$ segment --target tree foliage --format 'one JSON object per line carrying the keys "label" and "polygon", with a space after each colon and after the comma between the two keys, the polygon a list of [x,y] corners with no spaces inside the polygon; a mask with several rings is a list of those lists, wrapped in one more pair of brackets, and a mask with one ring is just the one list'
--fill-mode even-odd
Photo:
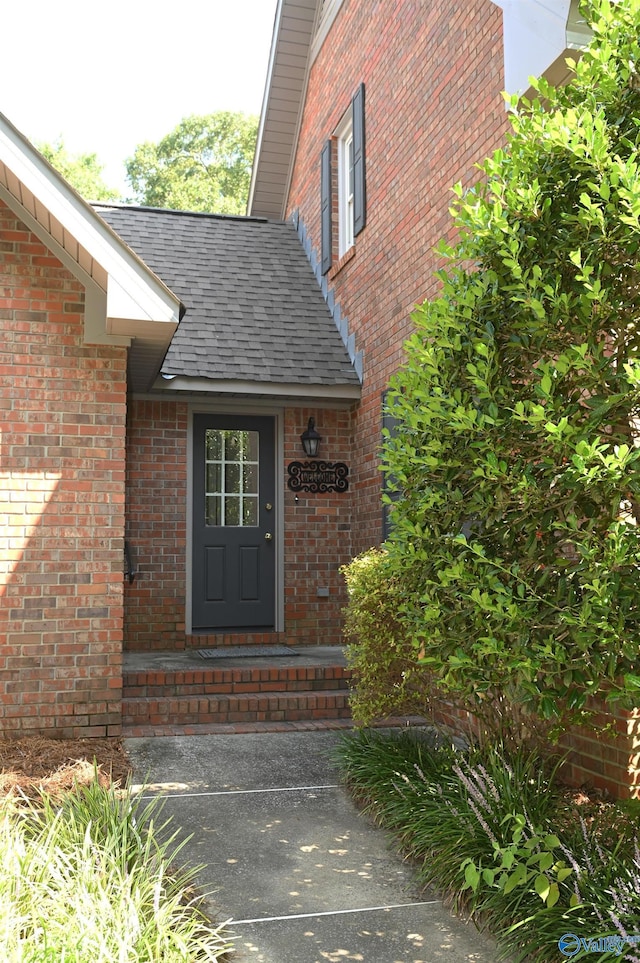
{"label": "tree foliage", "polygon": [[258,122],[256,117],[239,113],[221,111],[208,115],[193,115],[183,119],[176,128],[157,143],[146,142],[138,146],[133,156],[126,161],[127,178],[134,192],[133,201],[147,206],[227,214],[245,214]]}
{"label": "tree foliage", "polygon": [[74,155],[67,151],[62,140],[59,139],[53,143],[46,142],[37,145],[39,151],[49,162],[71,185],[84,199],[92,201],[108,201],[117,200],[120,192],[107,186],[103,179],[103,166],[99,161],[95,153],[80,154]]}
{"label": "tree foliage", "polygon": [[406,345],[406,364],[393,381],[389,404],[399,428],[385,443],[385,468],[398,493],[391,507],[393,527],[379,576],[401,586],[400,619],[411,640],[414,662],[447,693],[473,709],[505,696],[547,718],[569,720],[596,695],[631,703],[638,697],[640,638],[640,375],[638,318],[640,307],[640,0],[594,0],[585,6],[595,39],[576,66],[573,83],[556,91],[541,81],[533,104],[512,102],[512,132],[506,145],[482,165],[482,177],[472,192],[456,188],[453,213],[460,241],[442,249],[449,265],[441,274],[441,295],[415,311],[415,333]]}

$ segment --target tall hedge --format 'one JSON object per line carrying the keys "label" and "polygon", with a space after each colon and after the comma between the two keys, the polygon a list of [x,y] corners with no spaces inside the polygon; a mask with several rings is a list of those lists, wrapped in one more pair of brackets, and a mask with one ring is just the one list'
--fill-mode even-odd
{"label": "tall hedge", "polygon": [[453,214],[460,243],[442,247],[448,266],[440,273],[441,295],[415,310],[415,333],[406,346],[406,364],[393,381],[388,403],[399,429],[385,441],[385,469],[396,489],[384,575],[403,587],[398,613],[411,642],[415,663],[445,691],[469,706],[507,697],[549,719],[563,720],[580,713],[592,694],[633,704],[640,696],[640,361],[638,357],[640,304],[640,0],[594,0],[584,6],[595,39],[575,67],[575,80],[560,90],[539,81],[535,103],[511,102],[512,132],[506,145],[483,164],[476,189],[466,192],[456,187]]}

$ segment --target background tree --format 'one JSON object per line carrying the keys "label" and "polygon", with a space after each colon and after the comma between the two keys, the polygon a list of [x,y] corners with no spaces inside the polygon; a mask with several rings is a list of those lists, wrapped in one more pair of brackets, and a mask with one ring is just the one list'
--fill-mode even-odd
{"label": "background tree", "polygon": [[52,165],[87,201],[110,201],[119,199],[119,192],[107,186],[103,179],[103,166],[99,161],[95,153],[73,155],[68,153],[62,140],[58,139],[53,144],[46,142],[35,146]]}
{"label": "background tree", "polygon": [[245,214],[257,133],[258,117],[238,113],[222,111],[208,115],[193,115],[182,120],[175,129],[157,143],[146,142],[138,146],[133,156],[126,161],[127,178],[134,192],[133,201],[146,206],[227,214]]}
{"label": "background tree", "polygon": [[[386,550],[373,560],[379,580],[401,594],[395,642],[416,673],[479,715],[506,700],[545,717],[569,721],[596,695],[632,703],[638,699],[640,652],[640,360],[640,76],[640,0],[595,0],[585,6],[596,39],[576,66],[575,80],[560,91],[538,82],[544,105],[513,102],[513,133],[507,145],[483,165],[483,178],[473,192],[456,191],[455,218],[460,240],[456,247],[442,247],[450,267],[441,273],[442,296],[419,307],[414,316],[416,332],[406,346],[407,364],[394,380],[389,408],[400,424],[385,446],[386,469],[399,494],[391,509],[393,528]],[[352,604],[352,627],[364,621]]]}

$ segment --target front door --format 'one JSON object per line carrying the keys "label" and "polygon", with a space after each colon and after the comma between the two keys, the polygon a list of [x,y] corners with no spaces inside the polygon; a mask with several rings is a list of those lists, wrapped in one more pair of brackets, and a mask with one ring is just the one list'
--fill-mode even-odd
{"label": "front door", "polygon": [[197,631],[274,629],[275,625],[275,547],[276,543],[275,492],[275,419],[268,417],[196,414],[193,420],[193,527],[192,628]]}

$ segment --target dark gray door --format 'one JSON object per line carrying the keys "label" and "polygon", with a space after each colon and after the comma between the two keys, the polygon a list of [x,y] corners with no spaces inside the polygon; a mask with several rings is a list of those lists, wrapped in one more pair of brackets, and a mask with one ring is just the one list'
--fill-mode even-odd
{"label": "dark gray door", "polygon": [[197,414],[193,420],[193,496],[193,530],[192,625],[194,630],[251,629],[273,629],[275,625],[275,524],[275,420],[267,417]]}

